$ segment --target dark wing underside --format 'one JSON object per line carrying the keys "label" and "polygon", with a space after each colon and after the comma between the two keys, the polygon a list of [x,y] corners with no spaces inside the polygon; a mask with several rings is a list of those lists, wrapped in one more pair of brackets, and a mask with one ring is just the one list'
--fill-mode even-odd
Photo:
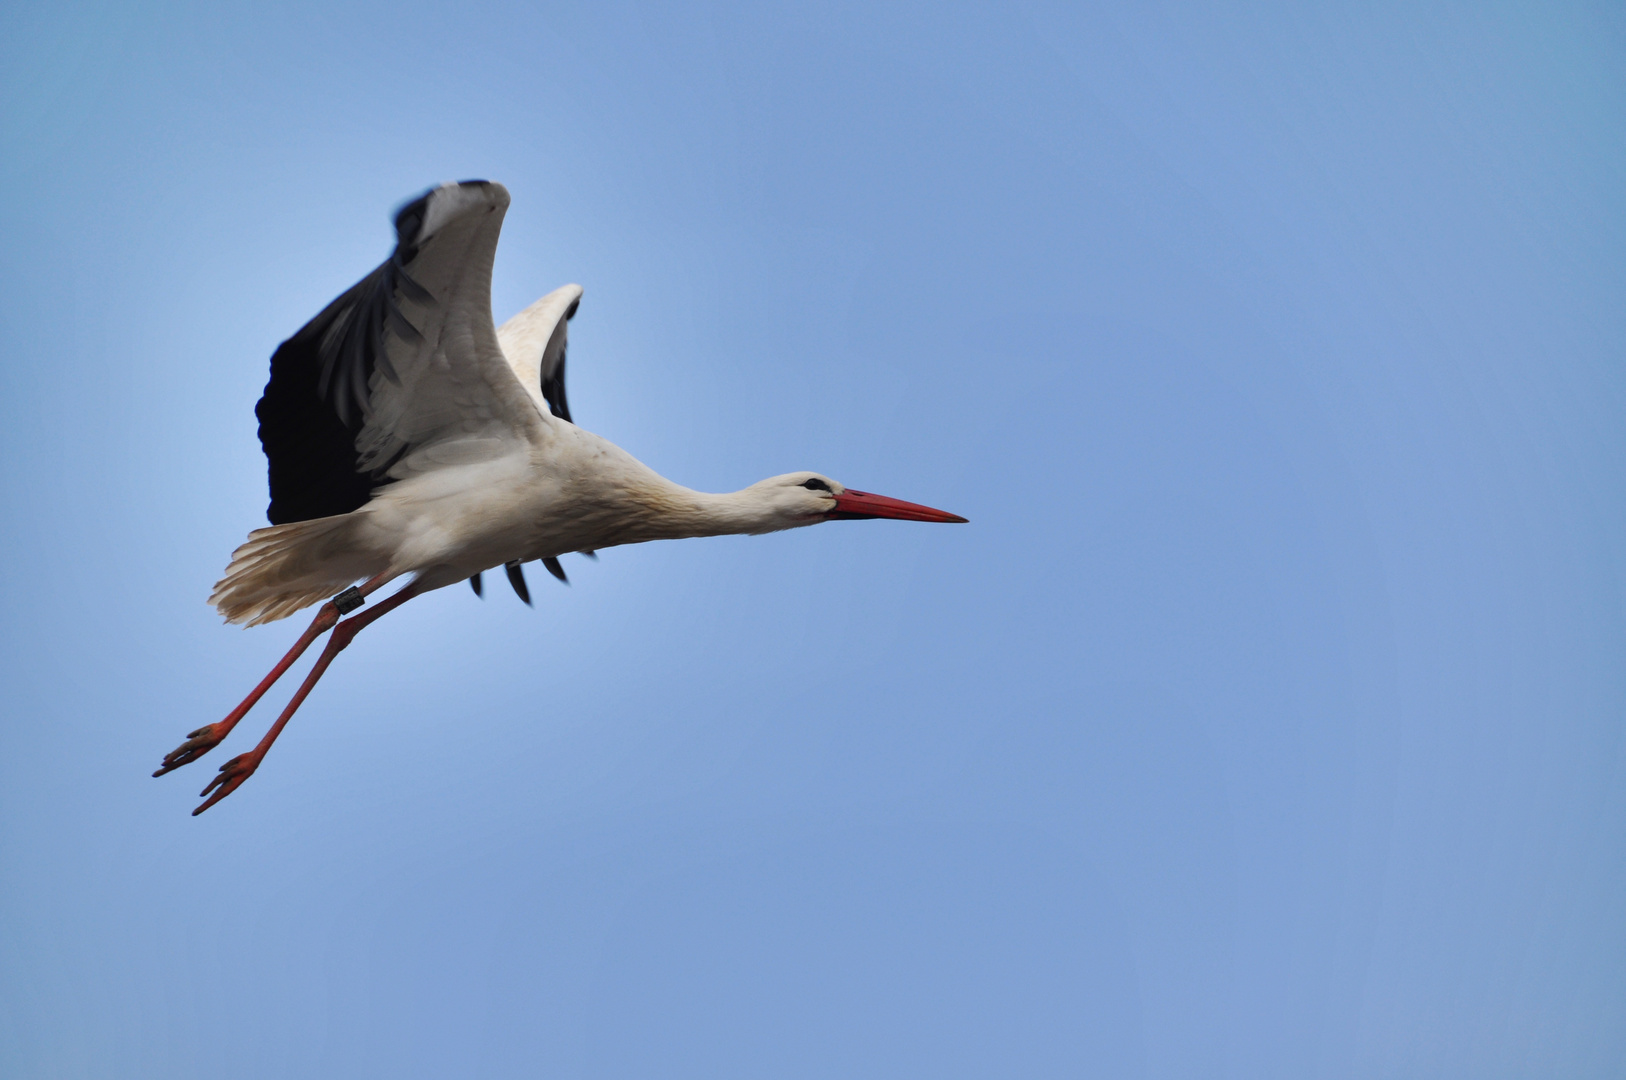
{"label": "dark wing underside", "polygon": [[[408,447],[403,443],[385,458],[364,464],[356,442],[371,413],[371,389],[375,371],[398,388],[402,380],[389,355],[417,355],[425,345],[423,334],[402,309],[409,302],[418,310],[437,302],[412,274],[430,201],[451,188],[434,189],[400,209],[395,216],[397,247],[386,261],[332,303],[277,349],[272,358],[270,379],[256,408],[261,443],[269,464],[270,504],[266,515],[274,525],[351,512],[365,504],[375,489],[390,482],[387,473]],[[456,188],[487,188],[484,181],[467,181]]]}
{"label": "dark wing underside", "polygon": [[363,424],[363,409],[348,407],[352,380],[359,379],[364,388],[377,362],[367,334],[357,332],[385,318],[393,308],[386,279],[396,255],[338,299],[274,352],[271,364],[271,376],[256,410],[260,440],[268,462],[271,501],[266,515],[274,525],[351,512],[367,502],[375,486],[387,482],[378,471],[360,471],[356,437]]}
{"label": "dark wing underside", "polygon": [[572,422],[565,390],[565,357],[562,352],[557,367],[551,378],[545,379],[542,384],[542,392],[552,414],[568,422]]}
{"label": "dark wing underside", "polygon": [[[565,386],[565,365],[567,357],[567,336],[566,323],[574,317],[579,301],[572,303],[566,312],[564,321],[558,324],[553,337],[544,353],[541,376],[541,390],[552,414],[573,424],[569,409]],[[557,355],[556,361],[549,365],[550,355],[556,351]]]}

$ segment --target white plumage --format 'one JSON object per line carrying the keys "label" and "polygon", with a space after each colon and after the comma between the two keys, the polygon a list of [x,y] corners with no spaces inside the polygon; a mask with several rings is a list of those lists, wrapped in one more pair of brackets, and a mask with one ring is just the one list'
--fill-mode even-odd
{"label": "white plumage", "polygon": [[[256,409],[271,476],[271,527],[255,530],[237,550],[209,600],[229,622],[255,624],[276,620],[331,597],[297,644],[246,700],[223,721],[199,729],[164,760],[159,776],[211,750],[319,634],[337,626],[320,660],[259,747],[224,764],[198,814],[246,780],[315,682],[362,626],[415,595],[469,578],[479,592],[481,571],[501,565],[528,603],[520,565],[540,559],[561,579],[557,556],[658,539],[776,531],[841,518],[887,517],[942,522],[965,520],[931,508],[851,490],[814,472],[771,477],[738,492],[712,495],[673,484],[613,444],[572,424],[564,387],[569,325],[583,294],[576,284],[554,290],[496,329],[490,313],[490,274],[509,193],[499,184],[474,181],[439,186],[396,213],[398,244],[391,257],[277,349],[265,395]],[[406,574],[412,577],[397,594],[341,623],[340,618],[383,585]]]}

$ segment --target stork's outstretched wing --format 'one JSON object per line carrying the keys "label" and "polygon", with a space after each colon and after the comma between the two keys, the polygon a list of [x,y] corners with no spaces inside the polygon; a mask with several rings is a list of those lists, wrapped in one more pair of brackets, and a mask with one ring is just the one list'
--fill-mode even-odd
{"label": "stork's outstretched wing", "polygon": [[437,187],[396,213],[397,246],[392,256],[279,347],[271,361],[271,378],[257,407],[261,441],[269,462],[271,499],[268,516],[274,525],[345,513],[365,504],[375,488],[414,473],[420,464],[478,460],[509,451],[515,439],[540,437],[543,413],[504,358],[490,313],[490,274],[509,193],[498,183],[471,181]]}
{"label": "stork's outstretched wing", "polygon": [[[546,295],[504,323],[497,333],[504,354],[517,379],[539,408],[568,423],[573,423],[565,390],[565,364],[568,345],[568,323],[576,314],[583,292],[581,285],[569,284]],[[508,567],[509,579],[517,594],[529,605],[530,601],[520,566],[516,564]],[[550,574],[568,585],[568,577],[556,558],[544,558],[543,562]],[[470,579],[478,596],[480,587],[476,579]],[[597,558],[593,551],[583,551],[584,556]]]}
{"label": "stork's outstretched wing", "polygon": [[519,381],[537,404],[567,422],[572,422],[565,390],[565,365],[568,342],[568,323],[575,315],[583,293],[581,285],[569,284],[553,291],[511,318],[497,332],[505,356]]}

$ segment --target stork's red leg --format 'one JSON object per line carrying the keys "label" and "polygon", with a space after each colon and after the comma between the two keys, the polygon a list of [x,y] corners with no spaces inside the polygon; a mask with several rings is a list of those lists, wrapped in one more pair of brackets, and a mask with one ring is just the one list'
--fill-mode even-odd
{"label": "stork's red leg", "polygon": [[224,763],[217,774],[199,795],[210,797],[192,812],[195,817],[231,793],[256,770],[271,746],[339,652],[348,646],[358,632],[370,623],[417,595],[416,583],[412,583],[370,609],[338,624],[315,664],[278,718],[255,748]]}
{"label": "stork's red leg", "polygon": [[[152,774],[157,777],[191,762],[206,754],[222,741],[243,717],[302,654],[317,637],[335,626],[341,617],[338,606],[331,600],[324,603],[308,628],[289,651],[243,701],[221,721],[207,725],[190,733],[185,743],[165,756],[160,768]],[[389,581],[389,575],[381,574],[356,587],[364,597]]]}

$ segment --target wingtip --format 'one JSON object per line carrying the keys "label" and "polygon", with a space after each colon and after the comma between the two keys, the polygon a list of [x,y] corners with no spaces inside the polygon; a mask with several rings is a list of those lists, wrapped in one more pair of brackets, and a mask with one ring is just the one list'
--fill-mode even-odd
{"label": "wingtip", "polygon": [[484,206],[487,212],[506,210],[511,201],[508,191],[502,184],[486,180],[467,180],[441,184],[402,204],[393,215],[399,244],[414,245],[425,242],[449,221]]}

